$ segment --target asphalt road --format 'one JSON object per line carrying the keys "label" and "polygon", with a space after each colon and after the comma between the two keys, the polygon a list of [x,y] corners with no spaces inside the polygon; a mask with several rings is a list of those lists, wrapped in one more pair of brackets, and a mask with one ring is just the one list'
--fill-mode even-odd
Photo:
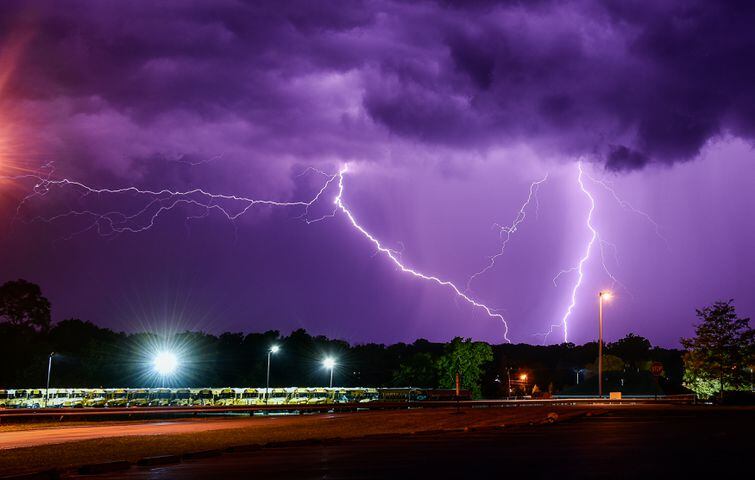
{"label": "asphalt road", "polygon": [[[64,426],[53,428],[37,428],[26,430],[0,432],[0,450],[65,443],[69,442],[111,437],[121,437],[147,435],[161,435],[194,433],[206,431],[245,427],[249,425],[250,419],[246,418],[236,419],[218,419],[220,420],[202,419],[185,419],[170,421],[153,421],[137,423],[127,423],[123,422],[103,425],[90,425]],[[271,419],[264,418],[257,420],[258,424],[270,423]]]}
{"label": "asphalt road", "polygon": [[416,478],[449,478],[464,479],[485,476],[499,478],[517,477],[524,478],[698,478],[704,475],[713,475],[717,478],[751,478],[755,443],[755,410],[702,409],[669,411],[648,409],[611,410],[600,416],[584,417],[554,424],[475,430],[464,432],[402,435],[344,440],[338,443],[307,446],[265,449],[246,453],[235,453],[156,468],[133,467],[127,471],[107,475],[100,478],[128,479],[273,478],[277,479]]}

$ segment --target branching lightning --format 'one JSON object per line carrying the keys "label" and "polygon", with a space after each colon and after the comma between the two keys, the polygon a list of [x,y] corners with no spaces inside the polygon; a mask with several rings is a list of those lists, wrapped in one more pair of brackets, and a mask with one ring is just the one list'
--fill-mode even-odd
{"label": "branching lightning", "polygon": [[[153,227],[160,215],[181,205],[199,207],[205,213],[187,218],[199,218],[207,215],[211,211],[217,211],[232,222],[248,212],[253,206],[294,207],[302,208],[302,214],[298,217],[310,224],[334,217],[340,211],[346,216],[351,226],[374,245],[377,253],[387,257],[403,272],[452,290],[456,296],[472,306],[483,311],[487,316],[501,321],[504,327],[504,339],[509,343],[508,326],[503,316],[487,306],[472,299],[452,282],[422,273],[407,266],[400,260],[400,252],[383,246],[381,242],[358,223],[354,215],[346,206],[343,200],[344,188],[344,178],[348,168],[344,165],[337,174],[331,175],[316,169],[307,169],[302,174],[312,171],[325,177],[324,183],[309,201],[287,201],[263,200],[234,195],[212,193],[200,188],[183,191],[165,189],[159,190],[142,189],[134,186],[119,188],[95,188],[78,181],[67,179],[52,179],[50,175],[22,175],[11,178],[15,180],[31,180],[35,183],[31,192],[21,200],[17,212],[33,198],[46,196],[56,187],[69,187],[80,192],[81,199],[91,196],[130,194],[147,197],[147,203],[131,213],[114,210],[102,212],[86,209],[74,210],[48,217],[37,216],[33,220],[51,222],[71,217],[86,217],[92,219],[86,227],[72,234],[68,238],[93,230],[103,236],[143,232]],[[333,200],[334,210],[320,217],[310,218],[309,209],[318,202],[337,178],[339,191]],[[223,202],[240,203],[240,208],[232,209]],[[145,218],[140,224],[136,221]]]}
{"label": "branching lightning", "polygon": [[653,226],[658,237],[662,239],[668,248],[668,243],[661,233],[659,224],[646,213],[636,208],[626,201],[619,197],[612,187],[604,181],[594,178],[584,171],[582,163],[578,162],[577,166],[578,170],[577,182],[582,193],[588,198],[590,205],[586,219],[586,225],[591,234],[583,255],[575,266],[561,271],[552,279],[555,286],[562,275],[577,271],[577,278],[571,290],[570,302],[559,323],[551,326],[548,332],[543,335],[546,340],[555,328],[561,328],[564,336],[564,342],[568,341],[568,320],[577,304],[577,294],[583,282],[584,276],[584,266],[589,260],[594,246],[597,242],[600,253],[600,261],[602,269],[611,280],[613,285],[618,285],[631,296],[633,296],[626,286],[615,277],[606,264],[605,247],[610,247],[613,252],[615,264],[618,264],[618,257],[616,245],[603,239],[593,223],[593,214],[596,207],[596,199],[584,184],[584,176],[593,182],[600,185],[608,191],[621,207],[645,218]]}
{"label": "branching lightning", "polygon": [[598,233],[592,223],[592,219],[595,208],[595,201],[592,195],[585,187],[583,180],[583,169],[580,161],[578,164],[578,173],[577,181],[582,192],[589,200],[590,205],[586,219],[586,226],[590,233],[590,237],[583,255],[575,266],[569,269],[560,271],[553,280],[555,282],[561,275],[575,271],[577,272],[577,279],[573,286],[571,291],[570,302],[566,310],[561,319],[560,324],[551,325],[550,330],[545,334],[545,338],[552,333],[555,328],[562,327],[564,342],[568,342],[568,320],[572,313],[577,303],[577,294],[584,278],[584,266],[588,261],[595,242],[599,238]]}
{"label": "branching lightning", "polygon": [[472,306],[484,311],[487,316],[500,320],[504,327],[504,339],[509,343],[508,332],[508,325],[503,316],[495,312],[489,307],[476,301],[463,292],[453,283],[449,281],[441,279],[435,276],[425,274],[408,267],[401,262],[396,252],[383,246],[380,241],[359,224],[353,214],[346,206],[343,201],[344,185],[344,177],[347,171],[347,166],[343,166],[340,170],[338,176],[338,193],[334,201],[338,209],[345,214],[351,225],[369,241],[373,244],[377,251],[389,259],[403,272],[424,280],[429,281],[450,289],[454,292],[456,296]]}
{"label": "branching lightning", "polygon": [[504,225],[494,224],[494,227],[498,228],[501,241],[499,252],[492,256],[488,257],[488,264],[478,271],[470,276],[467,282],[466,291],[470,291],[472,282],[478,277],[493,268],[498,258],[504,254],[506,247],[513,235],[517,232],[520,225],[526,218],[526,210],[532,201],[538,202],[537,195],[540,186],[549,179],[547,173],[543,178],[530,184],[527,199],[520,207],[512,223],[508,225]]}
{"label": "branching lightning", "polygon": [[630,203],[619,196],[609,183],[603,180],[595,178],[586,173],[585,176],[595,183],[603,187],[614,199],[621,207],[643,218],[652,225],[656,234],[664,243],[667,249],[670,250],[669,242],[666,237],[662,234],[661,227],[649,214],[635,207]]}
{"label": "branching lightning", "polygon": [[[282,201],[263,199],[256,199],[243,196],[212,193],[200,188],[182,191],[165,189],[157,190],[142,189],[134,186],[119,188],[95,188],[78,181],[67,179],[53,179],[49,176],[33,175],[21,175],[10,178],[17,180],[31,180],[35,182],[31,193],[22,199],[17,209],[17,217],[25,204],[34,198],[46,196],[56,187],[70,187],[80,193],[80,200],[90,196],[121,195],[128,194],[141,196],[149,199],[146,203],[131,213],[114,210],[100,212],[89,209],[73,210],[53,216],[36,216],[31,221],[51,222],[71,217],[83,217],[91,219],[86,227],[70,235],[68,239],[92,230],[103,236],[109,236],[125,233],[138,233],[151,229],[161,215],[180,206],[190,206],[199,208],[204,214],[191,216],[187,218],[201,218],[213,211],[217,211],[227,219],[233,222],[256,206],[287,207],[302,207],[304,217],[309,214],[309,208],[319,200],[336,176],[332,174],[312,198],[306,201]],[[229,204],[240,204],[240,208],[232,209]]]}
{"label": "branching lightning", "polygon": [[[498,229],[501,242],[499,251],[488,258],[488,263],[468,278],[465,291],[449,280],[424,273],[405,265],[400,251],[386,247],[371,233],[359,223],[344,201],[345,181],[349,165],[344,165],[334,174],[309,167],[298,175],[314,174],[322,177],[322,183],[308,200],[285,201],[253,198],[237,195],[214,193],[201,188],[182,190],[161,189],[153,190],[130,186],[119,188],[98,188],[67,178],[53,179],[54,168],[49,163],[38,172],[0,178],[34,183],[30,193],[20,200],[15,217],[20,217],[26,205],[35,198],[48,196],[55,191],[65,189],[77,192],[79,200],[91,199],[97,201],[120,195],[137,202],[131,210],[114,210],[107,207],[75,209],[49,216],[36,215],[31,221],[54,222],[68,218],[84,219],[84,227],[69,235],[67,239],[91,231],[106,237],[127,233],[139,233],[150,229],[163,214],[179,207],[189,207],[193,210],[185,215],[187,220],[206,217],[212,212],[217,212],[232,223],[258,206],[300,209],[297,218],[310,224],[344,215],[353,229],[374,246],[376,255],[387,257],[401,272],[451,290],[455,297],[503,324],[505,340],[510,342],[508,335],[509,328],[505,318],[493,308],[470,297],[471,283],[493,268],[504,253],[508,244],[525,220],[533,202],[537,208],[539,188],[549,179],[548,174],[530,184],[526,200],[520,206],[512,222],[507,225],[493,225]],[[602,238],[593,221],[597,199],[586,186],[585,177],[606,189],[623,208],[643,217],[653,225],[657,235],[665,241],[660,232],[660,226],[648,215],[620,198],[608,183],[590,176],[578,161],[577,184],[581,193],[590,202],[584,224],[590,235],[579,260],[573,267],[560,271],[553,279],[554,286],[563,275],[576,272],[576,279],[571,287],[569,303],[559,322],[550,326],[549,332],[543,334],[545,339],[556,329],[562,329],[564,342],[568,341],[569,321],[576,307],[579,292],[584,282],[585,269],[596,247],[600,250],[600,261],[605,274],[616,284],[623,286],[606,266],[605,247],[613,250],[614,260],[618,265],[617,247]],[[336,185],[338,191],[332,199],[333,208],[319,216],[311,216],[311,209],[321,204]]]}

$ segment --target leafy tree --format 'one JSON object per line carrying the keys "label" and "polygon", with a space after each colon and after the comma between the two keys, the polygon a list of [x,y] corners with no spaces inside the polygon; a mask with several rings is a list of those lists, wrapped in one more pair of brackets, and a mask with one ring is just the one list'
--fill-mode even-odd
{"label": "leafy tree", "polygon": [[649,360],[651,344],[649,340],[641,336],[630,333],[623,338],[615,342],[608,345],[607,349],[609,353],[621,358],[630,366],[638,369]]}
{"label": "leafy tree", "polygon": [[397,370],[393,373],[393,384],[397,386],[411,386],[434,387],[437,383],[437,376],[436,363],[431,354],[422,352],[413,355],[405,362],[401,364]]}
{"label": "leafy tree", "polygon": [[749,325],[749,318],[738,318],[732,299],[727,302],[718,301],[711,306],[696,310],[697,316],[701,321],[695,328],[695,337],[680,339],[686,351],[684,355],[685,373],[684,377],[686,385],[701,396],[710,396],[715,388],[723,398],[723,390],[740,388],[747,381],[749,373],[747,369],[753,362],[753,348],[755,344],[755,332]]}
{"label": "leafy tree", "polygon": [[15,326],[23,326],[42,331],[49,330],[51,318],[49,300],[42,295],[40,287],[36,284],[20,279],[15,281],[8,281],[0,287],[0,319]]}
{"label": "leafy tree", "polygon": [[440,386],[444,388],[455,388],[455,381],[456,373],[460,374],[462,388],[469,389],[474,397],[478,398],[481,393],[481,381],[485,364],[493,360],[493,351],[489,344],[482,342],[473,342],[468,337],[465,341],[460,337],[456,337],[445,347],[445,352],[437,362]]}
{"label": "leafy tree", "polygon": [[[617,356],[608,354],[604,354],[603,357],[602,369],[604,373],[607,372],[619,372],[624,371],[625,361]],[[598,372],[598,359],[596,358],[595,362],[591,364],[586,365],[586,369],[593,373],[596,376]]]}

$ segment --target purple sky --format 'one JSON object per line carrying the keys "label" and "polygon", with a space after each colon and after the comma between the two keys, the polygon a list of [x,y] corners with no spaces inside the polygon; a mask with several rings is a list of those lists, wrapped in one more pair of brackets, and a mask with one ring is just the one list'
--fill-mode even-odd
{"label": "purple sky", "polygon": [[[452,282],[471,299],[503,315],[513,342],[539,343],[553,324],[547,343],[563,341],[563,322],[579,272],[554,276],[579,264],[593,235],[587,223],[590,201],[578,182],[578,161],[583,167],[582,184],[595,201],[591,224],[597,233],[568,317],[568,339],[580,344],[596,337],[597,291],[609,287],[617,296],[606,309],[606,336],[610,341],[633,331],[667,347],[692,332],[695,308],[733,297],[741,315],[755,315],[755,154],[751,148],[755,132],[755,5],[746,1],[592,2],[440,1],[254,2],[210,0],[151,2],[1,2],[0,15],[0,282],[21,277],[39,283],[53,304],[55,320],[74,316],[125,331],[157,327],[254,331],[299,328],[354,341],[445,340],[458,335],[502,343],[504,325],[448,288],[401,271],[342,212],[308,225],[302,207],[253,206],[232,222],[218,211],[184,203],[168,208],[177,197],[125,193],[84,195],[81,187],[41,181],[77,180],[93,188],[190,189],[285,202],[310,201],[328,178],[307,167],[334,175],[347,163],[342,200],[356,221],[408,268]],[[502,247],[497,224],[512,225],[532,184],[547,175],[494,267],[465,285]],[[334,180],[308,211],[310,220],[331,213],[339,188]],[[114,235],[107,222],[146,210],[117,226],[144,231]],[[247,204],[227,199],[218,205],[238,214]]]}

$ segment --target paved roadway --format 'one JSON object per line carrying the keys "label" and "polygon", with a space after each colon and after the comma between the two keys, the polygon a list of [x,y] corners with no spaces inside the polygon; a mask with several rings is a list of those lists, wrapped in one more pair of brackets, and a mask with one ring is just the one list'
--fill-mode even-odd
{"label": "paved roadway", "polygon": [[148,469],[135,467],[127,471],[100,477],[115,479],[146,479],[255,478],[294,479],[399,478],[422,479],[451,478],[462,479],[486,476],[490,478],[644,478],[698,478],[704,475],[713,475],[717,478],[750,478],[752,474],[755,418],[755,410],[731,410],[709,409],[668,411],[648,409],[612,410],[603,415],[546,425],[513,427],[508,429],[366,438],[347,440],[334,444],[265,449],[253,452],[225,454],[219,457]]}
{"label": "paved roadway", "polygon": [[[147,435],[181,434],[233,428],[241,428],[249,426],[250,418],[231,419],[233,418],[215,420],[203,418],[201,419],[184,419],[169,421],[153,421],[137,423],[128,423],[124,422],[101,425],[92,425],[64,426],[52,428],[34,428],[27,430],[10,431],[0,432],[0,450],[55,444],[109,437],[121,437]],[[267,418],[255,418],[256,424],[263,425],[275,420],[276,416]]]}

